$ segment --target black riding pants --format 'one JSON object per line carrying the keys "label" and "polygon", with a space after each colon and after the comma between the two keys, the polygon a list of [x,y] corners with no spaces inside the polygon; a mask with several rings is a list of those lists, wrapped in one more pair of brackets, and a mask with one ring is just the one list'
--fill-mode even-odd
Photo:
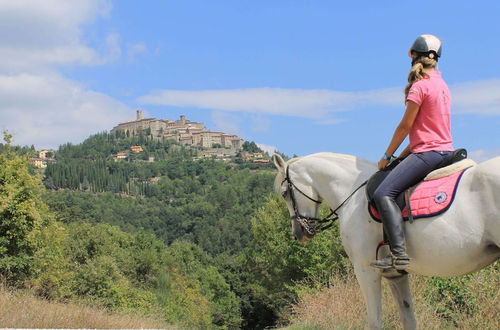
{"label": "black riding pants", "polygon": [[410,187],[416,184],[437,167],[441,162],[452,154],[452,151],[429,151],[427,152],[411,154],[407,157],[398,165],[397,165],[378,187],[373,196],[375,203],[382,197],[390,197],[394,199],[401,193]]}

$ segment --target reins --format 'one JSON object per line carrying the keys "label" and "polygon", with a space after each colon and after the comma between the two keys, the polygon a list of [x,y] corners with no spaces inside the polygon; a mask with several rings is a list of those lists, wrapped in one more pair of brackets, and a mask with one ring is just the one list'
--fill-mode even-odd
{"label": "reins", "polygon": [[297,220],[306,231],[312,236],[321,231],[323,231],[332,227],[335,221],[339,219],[337,212],[340,208],[344,206],[355,193],[365,185],[367,184],[367,181],[364,182],[358,187],[336,208],[334,210],[330,207],[330,212],[325,218],[321,218],[302,216],[299,212],[295,198],[294,189],[310,200],[317,204],[321,204],[322,202],[313,198],[309,196],[297,187],[291,180],[289,174],[289,166],[287,166],[286,171],[286,176],[282,183],[287,182],[288,187],[287,191],[289,191],[292,204],[294,211],[295,215],[289,218]]}

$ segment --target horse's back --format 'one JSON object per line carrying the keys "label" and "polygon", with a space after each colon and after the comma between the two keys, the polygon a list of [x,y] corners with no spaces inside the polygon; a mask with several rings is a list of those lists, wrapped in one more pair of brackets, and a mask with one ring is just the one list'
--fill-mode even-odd
{"label": "horse's back", "polygon": [[500,156],[499,156],[478,164],[471,169],[470,187],[471,191],[476,192],[483,192],[482,197],[483,199],[495,201],[498,207],[500,208]]}
{"label": "horse's back", "polygon": [[487,177],[488,179],[493,180],[494,183],[500,184],[500,156],[493,158],[484,162],[478,164],[475,168],[476,172]]}
{"label": "horse's back", "polygon": [[491,240],[494,241],[497,246],[500,247],[500,156],[481,163],[477,166],[475,174],[479,185],[478,189],[482,189],[484,192],[484,202],[490,210],[489,216],[486,220]]}

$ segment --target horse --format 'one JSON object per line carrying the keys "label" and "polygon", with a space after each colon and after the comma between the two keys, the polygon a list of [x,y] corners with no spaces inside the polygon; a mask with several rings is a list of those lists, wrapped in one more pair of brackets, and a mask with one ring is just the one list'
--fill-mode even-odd
{"label": "horse", "polygon": [[409,284],[408,273],[442,277],[450,277],[459,276],[477,271],[496,261],[500,256],[500,156],[474,166],[464,172],[457,190],[454,202],[446,212],[437,216],[404,223],[407,251],[411,260],[409,269],[407,274],[394,273],[386,274],[369,266],[375,258],[375,249],[383,237],[382,225],[371,218],[368,211],[368,201],[361,186],[377,169],[375,164],[351,155],[328,153],[317,153],[292,159],[286,162],[277,154],[273,155],[273,160],[278,172],[275,179],[275,190],[283,196],[291,216],[292,233],[299,242],[306,242],[315,235],[306,222],[310,220],[321,226],[316,218],[320,203],[324,201],[331,207],[339,206],[330,214],[339,219],[339,229],[343,246],[352,264],[366,304],[368,327],[372,329],[380,329],[382,321],[381,290],[381,281],[383,277],[387,279],[397,306],[404,329],[416,329],[417,325]]}

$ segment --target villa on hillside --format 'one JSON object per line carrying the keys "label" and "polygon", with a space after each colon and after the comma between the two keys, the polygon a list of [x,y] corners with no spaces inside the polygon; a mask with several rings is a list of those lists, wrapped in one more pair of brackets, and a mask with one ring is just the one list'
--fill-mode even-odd
{"label": "villa on hillside", "polygon": [[138,153],[143,151],[142,146],[131,146],[130,148],[133,152]]}
{"label": "villa on hillside", "polygon": [[238,137],[239,136],[224,133],[205,130],[204,124],[187,120],[183,114],[179,120],[148,118],[143,118],[143,110],[137,110],[137,116],[135,120],[124,122],[119,124],[111,130],[111,133],[122,132],[127,136],[136,136],[142,134],[149,136],[155,140],[173,140],[182,145],[197,146],[207,148],[212,148],[215,146],[237,150],[242,149],[243,140]]}
{"label": "villa on hillside", "polygon": [[38,152],[38,157],[34,157],[29,159],[29,162],[36,167],[41,168],[46,168],[49,163],[53,163],[57,161],[54,159],[55,151],[56,150],[48,149],[44,149]]}

